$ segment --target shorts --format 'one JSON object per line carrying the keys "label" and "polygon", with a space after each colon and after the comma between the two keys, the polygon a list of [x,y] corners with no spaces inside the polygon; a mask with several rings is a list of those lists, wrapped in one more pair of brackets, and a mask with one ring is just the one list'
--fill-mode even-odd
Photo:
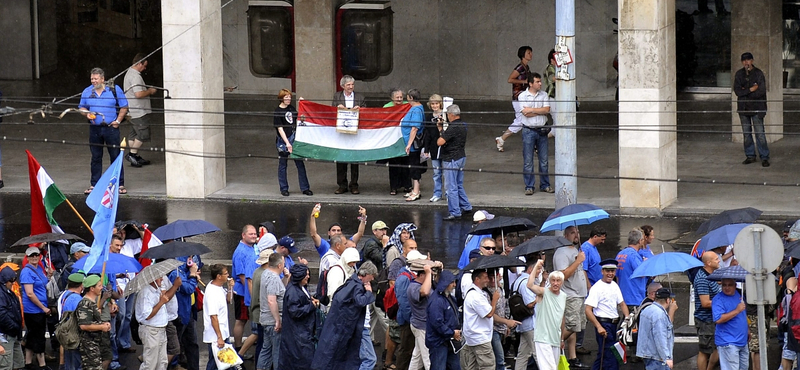
{"label": "shorts", "polygon": [[244,296],[234,294],[234,315],[236,320],[246,321],[249,320],[249,307],[244,304]]}
{"label": "shorts", "polygon": [[28,329],[25,337],[25,346],[26,350],[29,350],[36,354],[45,352],[45,334],[47,323],[47,316],[43,313],[24,313],[25,327]]}
{"label": "shorts", "polygon": [[699,351],[706,354],[712,354],[716,350],[715,337],[715,322],[705,322],[697,320],[695,326],[696,326],[698,334],[698,343]]}
{"label": "shorts", "polygon": [[100,337],[100,359],[102,362],[109,361],[109,362],[113,360],[113,355],[111,345],[111,332],[104,332]]}
{"label": "shorts", "polygon": [[400,327],[396,320],[392,320],[387,318],[386,321],[387,321],[389,338],[395,343],[400,343],[401,339],[401,334]]}
{"label": "shorts", "polygon": [[567,297],[564,316],[565,318],[565,329],[575,333],[580,332],[585,329],[587,320],[585,313],[584,298],[580,297]]}
{"label": "shorts", "polygon": [[784,337],[782,353],[782,358],[787,360],[794,361],[797,357],[797,352],[792,350],[788,349],[789,344],[788,342],[789,336],[788,338],[789,333],[784,333]]}
{"label": "shorts", "polygon": [[7,337],[8,342],[0,344],[5,350],[5,355],[0,356],[0,369],[22,369],[24,366],[24,357],[20,342],[16,337]]}
{"label": "shorts", "polygon": [[135,139],[144,142],[149,142],[151,138],[150,129],[150,125],[151,121],[147,114],[139,118],[129,118],[132,125],[132,130],[128,136],[128,140],[131,141]]}
{"label": "shorts", "polygon": [[178,355],[181,353],[180,342],[177,331],[176,326],[172,322],[168,322],[166,327],[167,347],[167,355]]}

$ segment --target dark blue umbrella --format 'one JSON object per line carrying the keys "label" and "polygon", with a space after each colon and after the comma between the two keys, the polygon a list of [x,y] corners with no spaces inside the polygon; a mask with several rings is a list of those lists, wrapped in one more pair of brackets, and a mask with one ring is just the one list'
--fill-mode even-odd
{"label": "dark blue umbrella", "polygon": [[562,236],[543,236],[539,235],[517,246],[509,255],[512,257],[524,256],[535,253],[541,252],[547,250],[551,250],[559,248],[559,247],[572,245],[572,242]]}
{"label": "dark blue umbrella", "polygon": [[697,248],[698,252],[702,256],[702,252],[723,246],[727,246],[733,244],[739,232],[750,224],[742,223],[724,225],[711,231],[700,239],[701,240]]}
{"label": "dark blue umbrella", "polygon": [[739,265],[724,267],[718,269],[708,276],[707,275],[707,280],[716,281],[720,281],[723,279],[733,279],[738,282],[745,282],[746,277],[749,273],[743,268]]}
{"label": "dark blue umbrella", "polygon": [[606,219],[610,216],[607,212],[591,204],[580,204],[569,205],[555,211],[546,219],[541,228],[541,232],[557,230],[563,230],[570,226],[575,226],[589,224],[601,219]]}
{"label": "dark blue umbrella", "polygon": [[153,234],[163,241],[172,240],[220,231],[220,229],[214,225],[204,220],[179,220],[160,227],[153,232]]}
{"label": "dark blue umbrella", "polygon": [[519,232],[534,229],[538,226],[528,219],[520,217],[497,216],[490,220],[485,221],[479,224],[469,232],[469,234],[476,235],[490,235],[498,231],[506,234],[508,233]]}
{"label": "dark blue umbrella", "polygon": [[[141,264],[135,259],[119,253],[108,253],[108,259],[105,271],[107,275],[112,275],[124,273],[132,273],[139,272],[142,268]],[[88,254],[77,261],[73,266],[73,271],[82,270],[88,256]],[[93,273],[100,274],[102,271],[103,264],[98,262],[91,269],[90,271],[85,271],[83,272],[89,274]]]}
{"label": "dark blue umbrella", "polygon": [[639,265],[630,277],[632,278],[645,277],[651,277],[676,272],[683,272],[695,267],[703,266],[703,263],[697,258],[689,254],[681,252],[664,252],[649,258]]}
{"label": "dark blue umbrella", "polygon": [[724,211],[706,221],[698,228],[697,233],[702,234],[729,224],[751,223],[755,222],[762,213],[762,211],[751,207],[735,209]]}

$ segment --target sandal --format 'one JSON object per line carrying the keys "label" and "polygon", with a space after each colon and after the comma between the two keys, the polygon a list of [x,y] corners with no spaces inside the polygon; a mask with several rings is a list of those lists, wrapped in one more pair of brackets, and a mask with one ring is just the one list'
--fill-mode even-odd
{"label": "sandal", "polygon": [[125,186],[120,186],[119,189],[119,194],[127,194],[127,188],[126,190]]}
{"label": "sandal", "polygon": [[385,370],[396,370],[396,366],[394,363],[389,365],[384,365],[383,368]]}
{"label": "sandal", "polygon": [[88,195],[93,191],[94,187],[95,186],[91,186],[85,190],[84,193],[86,195]]}
{"label": "sandal", "polygon": [[395,196],[393,195],[397,195],[397,191],[396,189],[392,189],[390,192],[390,195]]}
{"label": "sandal", "polygon": [[405,199],[407,202],[414,201],[418,200],[420,198],[421,194],[419,193],[412,193],[414,192],[408,194],[410,195]]}

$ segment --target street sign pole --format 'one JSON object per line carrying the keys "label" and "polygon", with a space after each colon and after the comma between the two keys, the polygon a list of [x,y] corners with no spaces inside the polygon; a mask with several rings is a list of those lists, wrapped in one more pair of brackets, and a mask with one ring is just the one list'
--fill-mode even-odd
{"label": "street sign pole", "polygon": [[765,229],[761,228],[753,228],[752,231],[754,247],[754,259],[755,269],[754,277],[756,284],[757,313],[758,329],[759,353],[760,369],[768,369],[767,365],[766,346],[765,314],[764,303],[764,281],[765,273],[762,264],[762,255],[761,236]]}

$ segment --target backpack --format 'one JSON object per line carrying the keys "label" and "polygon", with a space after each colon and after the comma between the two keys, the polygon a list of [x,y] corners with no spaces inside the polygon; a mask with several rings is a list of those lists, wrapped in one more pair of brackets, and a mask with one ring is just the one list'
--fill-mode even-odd
{"label": "backpack", "polygon": [[522,296],[519,292],[520,282],[522,280],[527,280],[530,278],[525,278],[523,279],[517,279],[514,284],[518,284],[516,288],[508,299],[508,303],[511,315],[514,320],[518,321],[522,321],[534,315],[533,310],[526,305]]}
{"label": "backpack", "polygon": [[647,302],[637,307],[635,311],[630,313],[628,318],[623,323],[620,327],[619,332],[622,334],[618,336],[623,345],[632,346],[636,344],[638,340],[638,330],[640,319],[640,315],[643,310],[654,302]]}
{"label": "backpack", "polygon": [[384,300],[387,291],[391,288],[389,284],[388,275],[388,268],[385,268],[380,271],[378,275],[374,280],[376,283],[374,290],[376,294],[376,298],[375,305],[382,310],[385,311]]}
{"label": "backpack", "polygon": [[[396,320],[399,307],[395,291],[395,285],[392,285],[386,292],[383,298],[384,311],[391,320]],[[414,278],[412,274],[407,271],[403,271],[399,274],[409,278],[409,280],[413,280]]]}
{"label": "backpack", "polygon": [[[74,310],[64,313],[58,323],[55,331],[55,335],[60,344],[67,350],[74,350],[78,348],[80,341],[80,328],[77,322],[77,317]],[[62,307],[66,300],[73,292],[68,292],[62,300]]]}
{"label": "backpack", "polygon": [[[333,268],[338,266],[342,271],[344,276],[344,270],[341,265],[336,264],[332,266],[327,270],[323,272],[318,283],[316,291],[316,296],[319,301],[321,305],[327,306],[330,302],[330,298],[328,295],[327,282],[328,274]],[[347,277],[345,275],[345,280]]]}

